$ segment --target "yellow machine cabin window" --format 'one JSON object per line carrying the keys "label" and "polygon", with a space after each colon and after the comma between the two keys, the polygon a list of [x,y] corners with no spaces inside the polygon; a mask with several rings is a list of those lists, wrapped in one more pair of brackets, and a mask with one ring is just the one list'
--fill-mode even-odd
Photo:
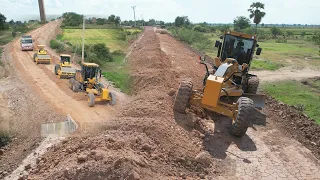
{"label": "yellow machine cabin window", "polygon": [[249,63],[250,59],[253,54],[254,48],[254,39],[247,39],[242,37],[238,37],[230,35],[226,35],[224,41],[223,48],[223,52],[221,53],[222,59],[222,61],[226,60],[228,58],[233,58],[237,60],[240,65],[241,65],[244,63],[250,64]]}

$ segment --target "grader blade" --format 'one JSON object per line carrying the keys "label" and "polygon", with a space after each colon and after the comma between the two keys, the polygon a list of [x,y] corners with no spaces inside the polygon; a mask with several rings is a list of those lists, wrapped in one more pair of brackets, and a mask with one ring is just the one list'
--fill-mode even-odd
{"label": "grader blade", "polygon": [[255,94],[251,94],[245,93],[241,96],[246,97],[250,98],[253,101],[255,109],[256,108],[263,108],[265,105],[265,97],[266,99],[265,95]]}

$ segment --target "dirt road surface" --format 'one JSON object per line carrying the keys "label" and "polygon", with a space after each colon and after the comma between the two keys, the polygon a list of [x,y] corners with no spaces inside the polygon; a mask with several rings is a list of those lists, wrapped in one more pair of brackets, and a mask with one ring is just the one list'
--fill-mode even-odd
{"label": "dirt road surface", "polygon": [[261,80],[261,82],[271,82],[287,80],[302,80],[308,78],[317,77],[315,76],[320,76],[320,72],[315,70],[309,69],[293,69],[289,67],[285,67],[275,71],[269,71],[265,70],[257,71],[253,71],[250,73],[257,75]]}
{"label": "dirt road surface", "polygon": [[320,177],[319,160],[305,147],[293,138],[282,133],[277,127],[273,119],[266,118],[266,126],[260,125],[249,129],[246,136],[237,139],[229,134],[231,120],[221,116],[204,116],[202,120],[214,121],[214,133],[203,133],[189,127],[197,117],[192,114],[178,114],[172,111],[173,96],[170,96],[172,90],[177,88],[181,79],[188,77],[192,78],[196,87],[200,87],[204,73],[204,68],[196,62],[197,55],[191,52],[182,44],[166,34],[155,34],[152,28],[146,28],[141,39],[131,51],[128,62],[131,68],[132,81],[134,86],[132,99],[125,104],[115,120],[110,120],[105,131],[99,135],[91,137],[83,137],[73,136],[63,143],[51,148],[38,164],[29,171],[31,179],[198,179],[202,178],[211,179],[316,179]]}

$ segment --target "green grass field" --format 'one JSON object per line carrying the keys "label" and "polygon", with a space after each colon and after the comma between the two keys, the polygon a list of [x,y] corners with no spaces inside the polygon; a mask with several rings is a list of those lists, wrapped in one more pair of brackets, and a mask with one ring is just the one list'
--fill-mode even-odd
{"label": "green grass field", "polygon": [[6,30],[8,31],[0,31],[0,46],[4,45],[8,43],[13,39],[11,30]]}
{"label": "green grass field", "polygon": [[[128,43],[127,39],[130,37],[126,35],[126,32],[119,29],[86,29],[85,32],[85,43],[88,44],[105,43],[110,49],[112,51],[120,50],[124,51],[127,47]],[[82,40],[81,38],[82,36],[82,30],[80,29],[64,29],[63,35],[61,39],[64,41],[67,41],[74,45],[79,44],[81,44]],[[142,30],[135,29],[133,30],[125,30],[128,31],[138,31],[140,32]]]}
{"label": "green grass field", "polygon": [[128,67],[125,61],[125,54],[117,54],[119,55],[114,55],[113,58],[114,58],[112,62],[105,63],[102,67],[103,74],[108,80],[113,82],[116,87],[120,88],[122,92],[129,94],[130,94],[130,77]]}
{"label": "green grass field", "polygon": [[[117,29],[86,29],[85,32],[85,42],[86,44],[90,44],[105,43],[110,49],[112,51],[125,49],[127,44],[125,40],[121,40],[121,35],[119,30]],[[79,44],[81,44],[82,40],[81,38],[82,36],[82,30],[80,29],[64,29],[62,40],[67,41],[74,45]]]}
{"label": "green grass field", "polygon": [[305,113],[310,117],[316,120],[317,123],[320,124],[320,110],[319,112],[320,106],[320,80],[308,80],[306,84],[306,85],[296,81],[290,81],[265,84],[263,87],[264,91],[266,92],[273,97],[289,105],[292,105],[298,107],[304,107],[304,113]]}

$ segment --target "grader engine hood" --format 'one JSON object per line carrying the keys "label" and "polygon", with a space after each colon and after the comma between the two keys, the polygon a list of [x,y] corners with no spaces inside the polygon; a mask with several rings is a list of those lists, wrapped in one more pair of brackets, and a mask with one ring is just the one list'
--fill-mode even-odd
{"label": "grader engine hood", "polygon": [[201,103],[204,105],[211,107],[217,107],[219,99],[220,99],[220,95],[224,79],[223,77],[219,77],[214,75],[210,75],[207,79],[206,85]]}

